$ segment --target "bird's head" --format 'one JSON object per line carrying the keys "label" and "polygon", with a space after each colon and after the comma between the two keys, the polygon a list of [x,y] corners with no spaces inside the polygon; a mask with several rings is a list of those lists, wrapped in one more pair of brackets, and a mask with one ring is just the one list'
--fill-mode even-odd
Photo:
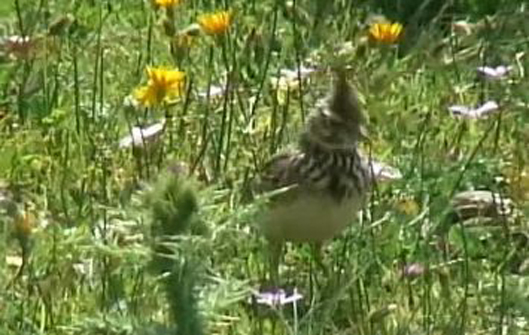
{"label": "bird's head", "polygon": [[304,133],[302,136],[302,143],[308,141],[327,149],[336,150],[346,150],[356,148],[358,142],[366,138],[366,132],[364,127],[365,119],[355,92],[347,80],[344,71],[337,71],[333,88],[330,95],[324,104],[316,109],[313,115],[310,116]]}

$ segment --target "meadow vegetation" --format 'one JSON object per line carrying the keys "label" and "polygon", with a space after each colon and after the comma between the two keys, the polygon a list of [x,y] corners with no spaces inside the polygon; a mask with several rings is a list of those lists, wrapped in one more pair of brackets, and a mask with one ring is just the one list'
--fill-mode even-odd
{"label": "meadow vegetation", "polygon": [[[529,334],[529,95],[529,9],[525,1],[434,1],[116,0],[4,0],[0,7],[0,334],[171,334],[188,335],[211,334]],[[263,201],[252,195],[253,181],[265,162],[274,154],[294,144],[305,119],[329,91],[336,66],[346,70],[366,111],[369,137],[362,151],[401,172],[376,185],[364,209],[347,231],[325,246],[326,273],[315,265],[308,245],[290,245],[280,268],[284,296],[266,295],[266,243],[256,227]]]}

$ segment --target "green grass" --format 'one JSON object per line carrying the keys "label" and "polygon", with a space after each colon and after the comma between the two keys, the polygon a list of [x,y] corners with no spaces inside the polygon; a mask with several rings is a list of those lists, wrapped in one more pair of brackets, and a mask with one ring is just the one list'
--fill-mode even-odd
{"label": "green grass", "polygon": [[[430,24],[404,26],[406,33],[399,46],[384,46],[366,41],[369,17],[379,12],[369,2],[337,1],[324,5],[319,1],[185,1],[175,9],[174,30],[186,29],[202,13],[231,7],[235,21],[225,39],[199,35],[187,53],[172,54],[163,27],[164,11],[155,11],[148,1],[56,1],[15,0],[0,4],[0,33],[4,36],[26,34],[34,44],[32,57],[12,57],[4,49],[0,55],[0,239],[0,334],[476,334],[529,334],[528,276],[529,151],[528,10],[512,1],[493,16],[480,18],[477,1],[470,2],[475,11],[442,18]],[[294,287],[305,297],[296,304],[272,309],[250,300],[265,278],[266,243],[257,229],[260,201],[248,201],[250,183],[269,157],[294,143],[307,115],[331,87],[330,67],[347,64],[368,115],[371,144],[363,150],[402,171],[403,179],[377,186],[359,219],[326,247],[325,263],[332,269],[328,277],[314,265],[308,246],[289,246],[281,271],[285,286]],[[137,109],[123,102],[137,87],[146,83],[145,66],[175,66],[187,73],[187,94],[176,104],[153,110]],[[517,213],[488,220],[451,221],[451,199],[459,190],[491,190],[513,199]],[[166,116],[168,124],[158,143],[136,150],[118,146],[134,125],[149,125]],[[277,93],[272,82],[282,68],[295,69],[301,65],[319,69],[299,87]],[[488,100],[497,100],[501,110],[484,119],[466,120],[452,117],[447,107],[454,104],[477,105]],[[477,78],[476,66],[502,64],[514,66],[506,79],[491,82]],[[168,180],[164,172],[179,161],[192,170],[186,179]],[[468,35],[451,31],[448,26],[459,19],[477,24]],[[219,97],[201,98],[209,85],[227,86],[229,92]],[[414,277],[402,275],[402,267],[416,262],[428,270]],[[160,233],[176,233],[178,237],[164,240]],[[170,258],[153,257],[152,249]],[[28,235],[25,224],[34,227]]]}

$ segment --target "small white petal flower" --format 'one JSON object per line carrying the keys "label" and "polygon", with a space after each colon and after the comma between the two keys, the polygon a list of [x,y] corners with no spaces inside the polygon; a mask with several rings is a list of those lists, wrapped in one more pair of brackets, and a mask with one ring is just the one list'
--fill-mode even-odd
{"label": "small white petal flower", "polygon": [[347,41],[338,47],[335,51],[338,56],[341,56],[352,53],[355,50],[353,42],[349,41]]}
{"label": "small white petal flower", "polygon": [[410,263],[403,266],[401,270],[401,275],[402,277],[413,278],[419,277],[426,273],[428,269],[427,268],[427,267],[420,263],[415,262],[417,263]]}
{"label": "small white petal flower", "polygon": [[[225,94],[225,89],[222,87],[214,85],[211,85],[209,88],[209,97],[211,98],[215,97],[222,96]],[[198,91],[198,96],[203,99],[207,99],[208,95],[208,90],[206,87],[206,89],[199,92]]]}
{"label": "small white petal flower", "polygon": [[477,108],[472,108],[467,106],[459,105],[453,105],[448,108],[454,115],[462,118],[471,119],[477,119],[485,117],[489,114],[495,111],[499,108],[498,104],[494,101],[488,101]]}
{"label": "small white petal flower", "polygon": [[297,68],[292,70],[288,69],[281,69],[280,72],[281,77],[283,77],[290,80],[297,80],[300,76],[302,80],[303,79],[307,77],[311,74],[315,72],[316,70],[312,68],[308,68],[303,66],[299,66],[301,67],[298,69]]}
{"label": "small white petal flower", "polygon": [[17,44],[28,43],[30,40],[28,36],[23,36],[13,35],[5,38],[5,42],[6,41],[10,43]]}
{"label": "small white petal flower", "polygon": [[402,179],[402,174],[398,169],[381,162],[375,161],[369,161],[369,167],[371,170],[374,177],[377,181],[389,181]]}
{"label": "small white petal flower", "polygon": [[6,255],[5,257],[5,261],[6,265],[13,267],[19,268],[23,265],[24,261],[22,257],[17,255]]}
{"label": "small white petal flower", "polygon": [[159,135],[163,132],[165,124],[165,120],[154,124],[146,128],[137,127],[133,127],[130,134],[120,140],[119,147],[124,148],[133,146],[134,147],[142,147],[145,143],[153,141]]}
{"label": "small white petal flower", "polygon": [[458,20],[460,21],[456,21],[452,24],[452,28],[455,33],[458,33],[467,36],[471,34],[472,34],[476,27],[476,24],[470,23],[466,21],[462,20]]}
{"label": "small white petal flower", "polygon": [[500,65],[501,66],[493,67],[485,66],[477,68],[478,73],[486,79],[497,80],[504,78],[505,78],[508,73],[512,70],[512,66],[508,66]]}
{"label": "small white petal flower", "polygon": [[72,266],[75,272],[79,275],[86,276],[91,279],[93,278],[94,272],[94,260],[91,258],[87,258],[89,259],[84,259],[80,261],[73,264]]}
{"label": "small white petal flower", "polygon": [[11,58],[16,59],[20,58],[24,59],[31,55],[35,50],[35,41],[26,36],[13,35],[6,37],[0,38],[0,51],[8,54]]}
{"label": "small white petal flower", "polygon": [[258,292],[254,293],[254,295],[258,304],[269,305],[267,306],[273,307],[285,305],[290,304],[302,299],[304,297],[299,293],[296,288],[291,295],[287,295],[287,293],[282,289],[276,290],[278,291]]}

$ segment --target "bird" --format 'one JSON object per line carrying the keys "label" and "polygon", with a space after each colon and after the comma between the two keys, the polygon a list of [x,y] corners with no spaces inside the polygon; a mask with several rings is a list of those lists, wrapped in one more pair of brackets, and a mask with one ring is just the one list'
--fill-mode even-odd
{"label": "bird", "polygon": [[265,163],[260,175],[258,191],[270,195],[260,219],[259,228],[269,242],[270,250],[270,274],[272,282],[278,280],[278,269],[283,247],[286,242],[309,242],[318,250],[325,241],[332,239],[349,225],[363,205],[371,184],[371,176],[368,162],[361,156],[358,145],[367,139],[365,128],[366,118],[361,108],[356,92],[348,82],[345,70],[335,70],[334,84],[324,103],[316,107],[309,116],[299,136],[297,146],[292,150],[277,154]]}

